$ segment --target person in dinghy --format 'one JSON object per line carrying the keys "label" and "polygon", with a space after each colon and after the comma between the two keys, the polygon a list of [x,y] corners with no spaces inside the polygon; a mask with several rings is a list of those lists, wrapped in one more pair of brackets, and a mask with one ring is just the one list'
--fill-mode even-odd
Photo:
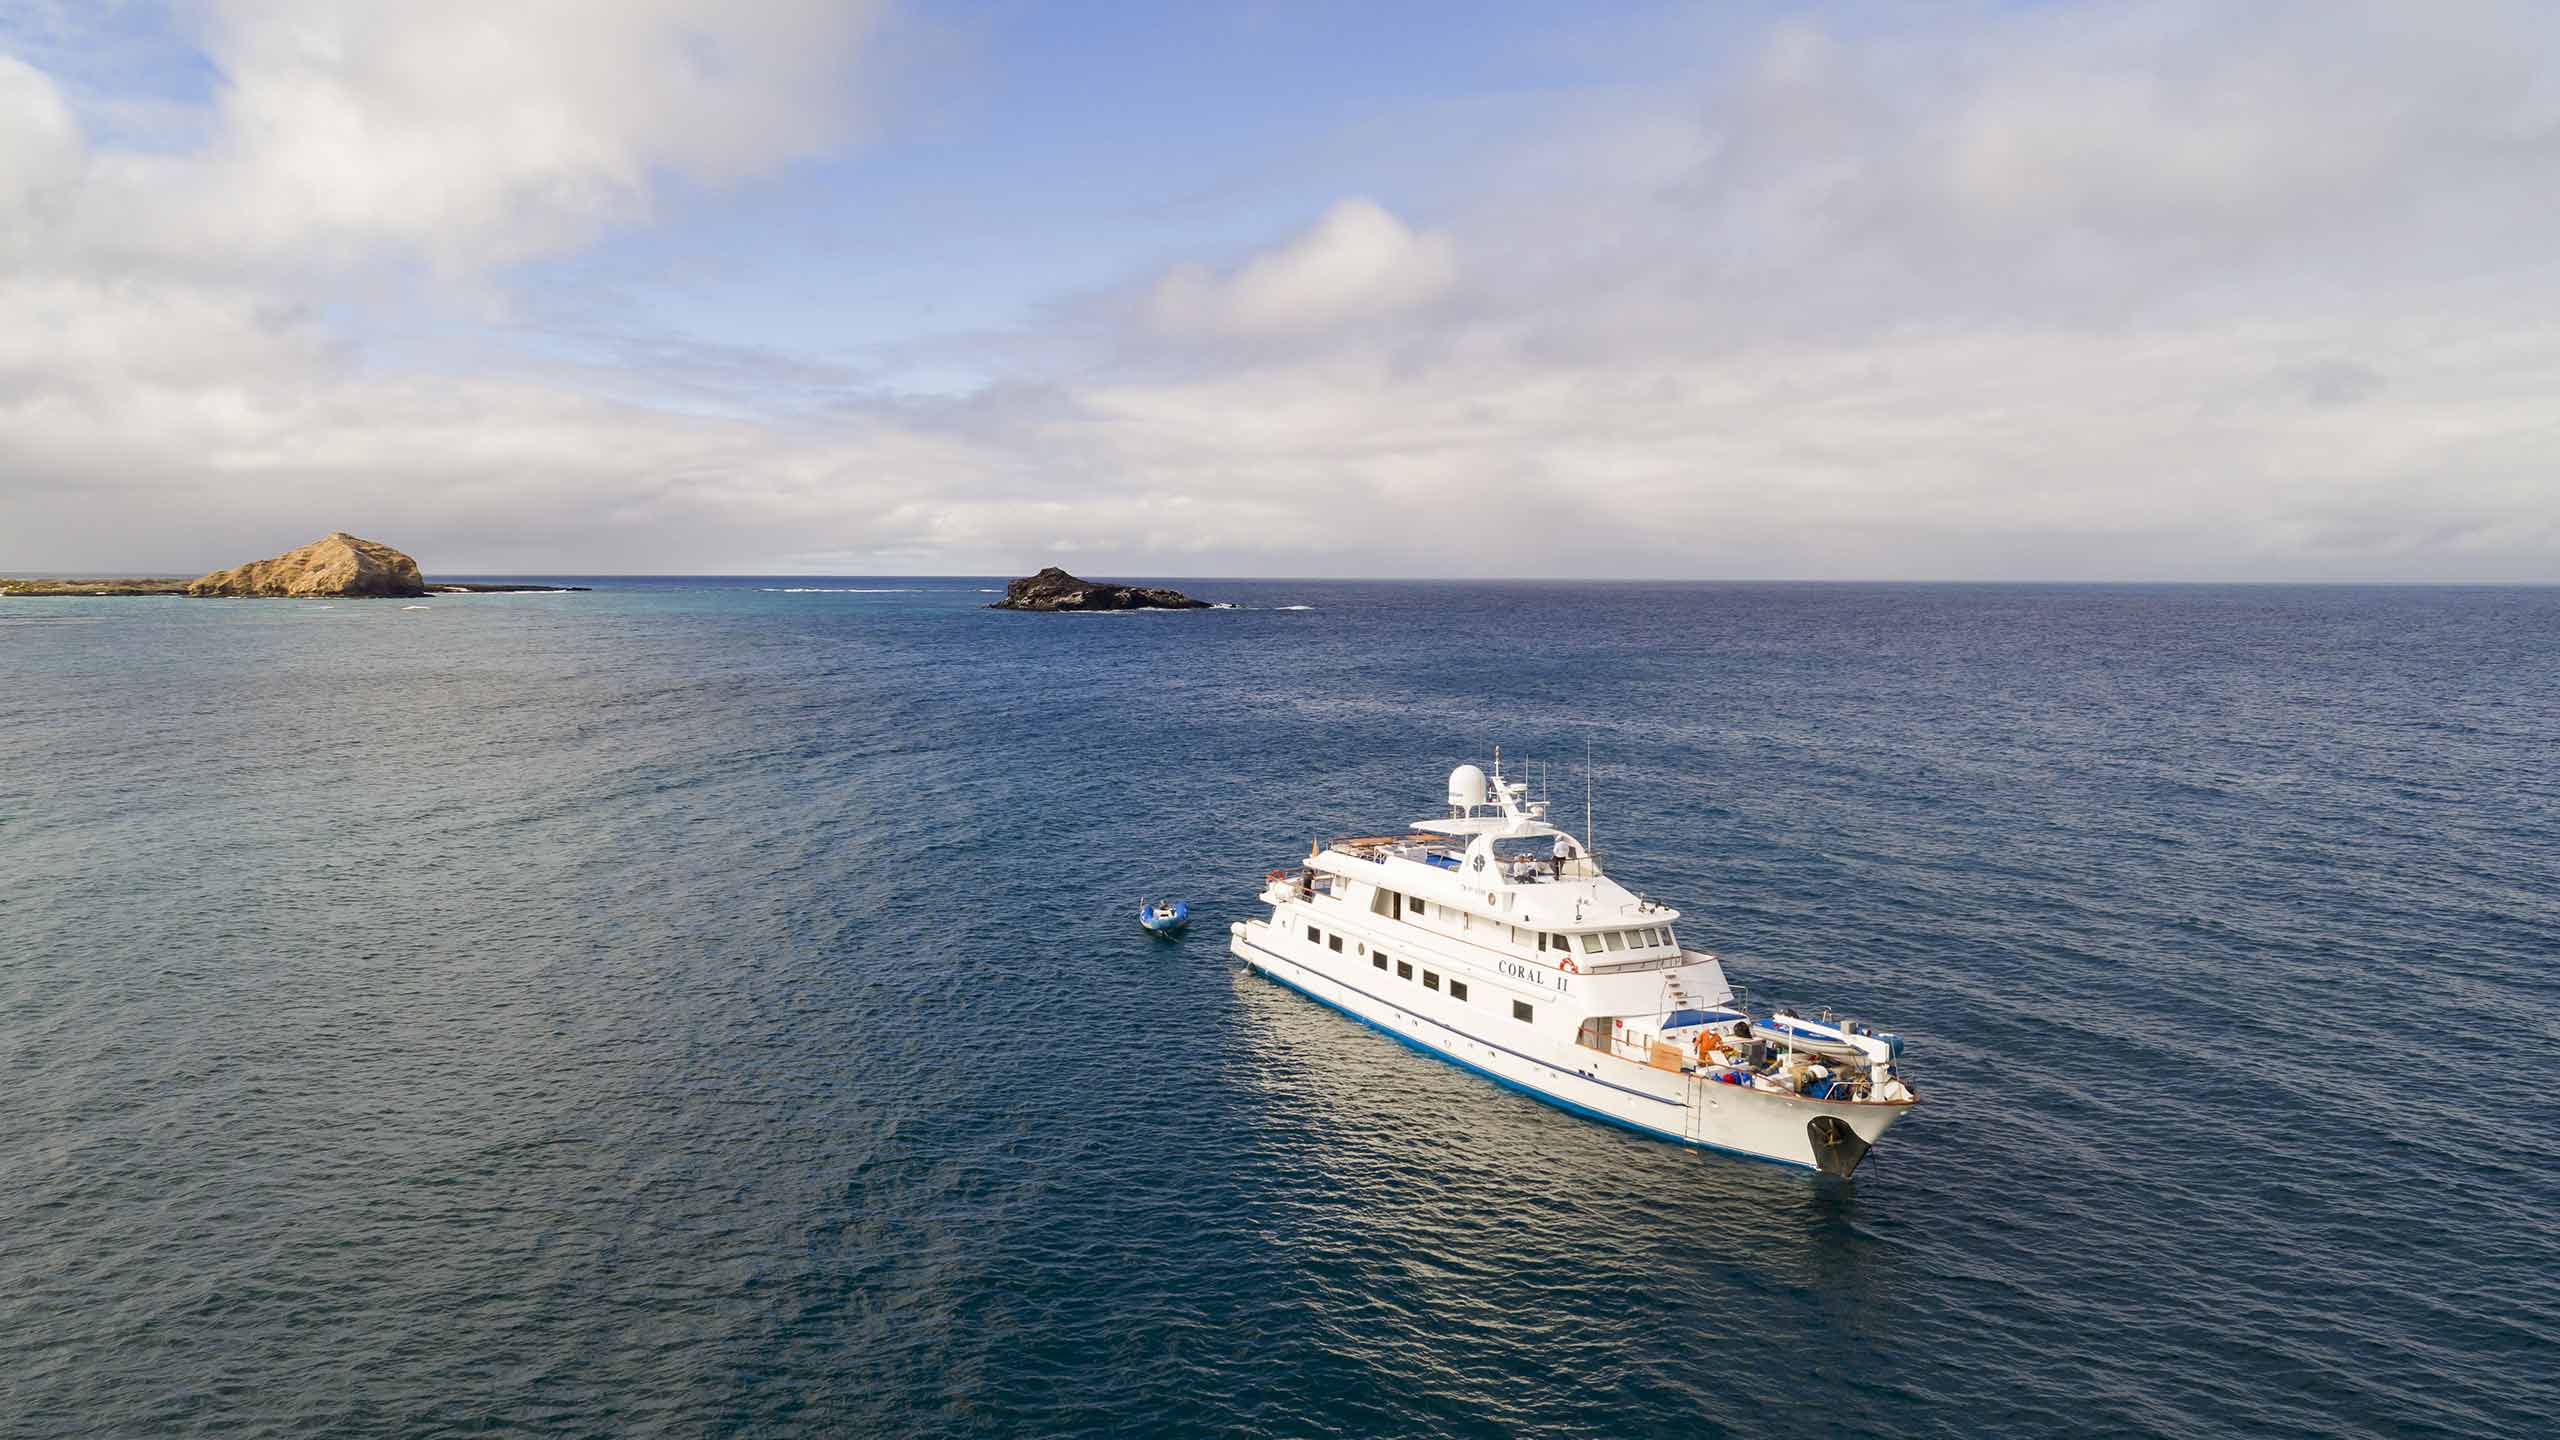
{"label": "person in dinghy", "polygon": [[1138,915],[1138,922],[1147,933],[1160,937],[1170,937],[1179,933],[1188,926],[1188,902],[1176,900],[1142,901]]}

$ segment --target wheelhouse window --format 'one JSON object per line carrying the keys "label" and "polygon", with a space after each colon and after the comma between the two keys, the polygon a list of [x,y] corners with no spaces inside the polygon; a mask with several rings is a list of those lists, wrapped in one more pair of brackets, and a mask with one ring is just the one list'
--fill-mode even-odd
{"label": "wheelhouse window", "polygon": [[1436,991],[1440,989],[1441,977],[1435,972],[1424,970],[1422,978],[1425,988]]}
{"label": "wheelhouse window", "polygon": [[1550,938],[1548,934],[1542,932],[1537,935],[1537,950],[1541,952],[1548,950]]}
{"label": "wheelhouse window", "polygon": [[1514,1000],[1512,1007],[1513,1014],[1516,1021],[1529,1022],[1533,1021],[1533,1007],[1527,1002]]}
{"label": "wheelhouse window", "polygon": [[1411,897],[1408,901],[1408,908],[1412,914],[1418,916],[1426,913],[1426,902],[1418,897]]}
{"label": "wheelhouse window", "polygon": [[1452,979],[1448,985],[1448,993],[1452,999],[1463,1002],[1468,999],[1468,986],[1466,982]]}
{"label": "wheelhouse window", "polygon": [[1609,950],[1613,952],[1623,952],[1627,947],[1627,934],[1623,931],[1606,932],[1606,941]]}
{"label": "wheelhouse window", "polygon": [[1602,947],[1602,943],[1597,933],[1585,933],[1580,936],[1581,949],[1585,954],[1598,953]]}
{"label": "wheelhouse window", "polygon": [[1395,968],[1398,978],[1409,980],[1413,977],[1413,969],[1410,963],[1398,961]]}

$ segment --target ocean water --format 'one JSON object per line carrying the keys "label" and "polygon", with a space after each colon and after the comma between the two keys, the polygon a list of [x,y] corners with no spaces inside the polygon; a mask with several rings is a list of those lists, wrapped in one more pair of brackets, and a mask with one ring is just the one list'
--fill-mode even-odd
{"label": "ocean water", "polygon": [[[984,611],[986,580],[600,581],[597,593],[373,603],[0,600],[0,1435],[2528,1435],[2560,1429],[2560,1131],[2549,1096],[2560,1039],[2560,590],[1192,583],[1234,611],[1047,618]],[[1223,929],[1309,840],[1431,814],[1450,766],[1503,753],[1577,802],[1588,738],[1601,850],[1766,1002],[1829,1005],[1901,1030],[1924,1101],[1848,1184],[1636,1138],[1494,1087],[1239,970]],[[1157,891],[1193,901],[1187,942],[1147,942],[1129,912]]]}

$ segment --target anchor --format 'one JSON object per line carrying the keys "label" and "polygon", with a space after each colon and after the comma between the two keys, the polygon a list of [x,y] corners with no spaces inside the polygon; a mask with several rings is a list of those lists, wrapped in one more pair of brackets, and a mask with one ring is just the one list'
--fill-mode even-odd
{"label": "anchor", "polygon": [[1816,1165],[1820,1172],[1845,1180],[1851,1177],[1870,1149],[1870,1144],[1840,1118],[1826,1115],[1816,1117],[1807,1123]]}

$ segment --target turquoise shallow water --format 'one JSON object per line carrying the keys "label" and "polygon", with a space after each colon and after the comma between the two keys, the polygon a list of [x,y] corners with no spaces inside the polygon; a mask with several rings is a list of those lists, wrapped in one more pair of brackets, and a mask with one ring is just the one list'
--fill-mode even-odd
{"label": "turquoise shallow water", "polygon": [[[2560,1410],[2550,1066],[2560,1034],[2560,590],[1196,584],[1248,608],[1202,614],[1032,618],[984,611],[983,581],[602,581],[596,594],[337,604],[53,599],[0,605],[0,1434],[1773,1434],[2547,1434]],[[1633,1138],[1500,1090],[1239,971],[1221,942],[1263,872],[1331,834],[1425,815],[1455,762],[1546,757],[1569,794],[1587,732],[1598,754],[1599,840],[1620,875],[1680,907],[1759,998],[1835,1005],[1902,1030],[1926,1101],[1848,1186]],[[1128,912],[1149,891],[1188,895],[1196,931],[1178,947],[1144,940]]]}

